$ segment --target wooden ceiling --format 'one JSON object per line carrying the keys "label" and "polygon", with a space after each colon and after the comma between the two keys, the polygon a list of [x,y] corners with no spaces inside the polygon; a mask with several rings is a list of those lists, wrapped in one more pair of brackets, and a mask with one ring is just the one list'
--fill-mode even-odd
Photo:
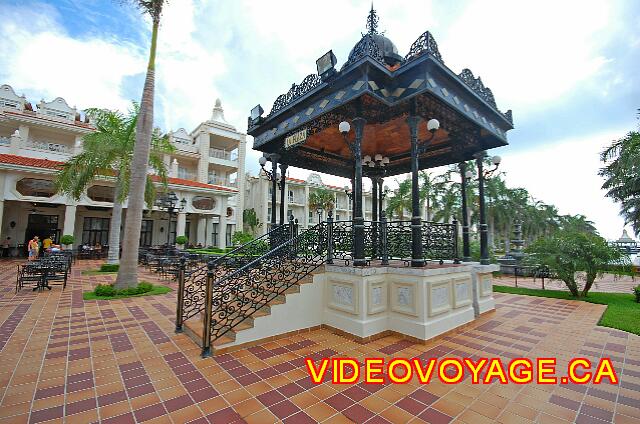
{"label": "wooden ceiling", "polygon": [[[401,116],[380,124],[365,124],[362,145],[362,154],[373,156],[378,153],[384,156],[391,157],[410,153],[410,136],[409,129],[405,116]],[[351,161],[352,155],[337,127],[331,125],[318,133],[311,135],[304,144],[305,148],[316,150],[320,153],[331,153]],[[429,140],[432,147],[447,143],[448,135],[442,128],[433,135],[427,130],[426,120],[421,120],[419,125],[418,140]],[[355,135],[353,125],[348,137],[349,142],[353,142]]]}

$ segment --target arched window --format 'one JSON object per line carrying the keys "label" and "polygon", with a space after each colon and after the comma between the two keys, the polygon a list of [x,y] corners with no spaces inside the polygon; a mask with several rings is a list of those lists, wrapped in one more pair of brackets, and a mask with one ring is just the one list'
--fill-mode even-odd
{"label": "arched window", "polygon": [[50,180],[28,178],[24,178],[16,182],[16,190],[21,194],[25,196],[44,197],[52,197],[56,192],[54,183]]}

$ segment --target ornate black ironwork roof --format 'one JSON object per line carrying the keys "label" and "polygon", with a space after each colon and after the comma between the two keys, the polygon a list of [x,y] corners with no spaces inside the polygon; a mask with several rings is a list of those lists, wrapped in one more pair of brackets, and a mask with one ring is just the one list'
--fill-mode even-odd
{"label": "ornate black ironwork roof", "polygon": [[[304,130],[309,141],[286,151],[287,160],[306,168],[338,175],[347,174],[351,168],[346,157],[325,149],[319,141],[336,144],[330,133],[324,133],[327,128],[337,128],[338,122],[360,116],[367,120],[367,125],[396,126],[389,130],[392,136],[403,134],[404,129],[397,126],[409,112],[410,103],[424,119],[437,118],[452,139],[420,160],[425,167],[445,164],[453,158],[463,159],[473,152],[507,144],[505,132],[513,128],[511,111],[503,113],[498,109],[492,91],[467,68],[457,74],[445,66],[434,36],[428,31],[422,33],[411,46],[407,55],[394,63],[387,61],[387,55],[398,51],[390,40],[378,32],[378,18],[373,8],[367,19],[367,31],[352,50],[347,61],[339,71],[324,79],[315,74],[309,75],[299,84],[293,84],[288,92],[279,96],[267,116],[249,120],[248,134],[254,136],[254,148],[268,152],[282,152],[285,138]],[[398,165],[389,172],[406,172],[402,154],[396,158]]]}

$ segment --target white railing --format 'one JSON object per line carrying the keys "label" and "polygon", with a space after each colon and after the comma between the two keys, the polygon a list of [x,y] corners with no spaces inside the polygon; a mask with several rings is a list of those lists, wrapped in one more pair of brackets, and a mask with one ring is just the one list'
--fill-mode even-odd
{"label": "white railing", "polygon": [[193,153],[199,153],[199,151],[198,146],[193,144],[191,141],[183,139],[178,139],[174,138],[173,140],[172,138],[172,143],[177,150]]}
{"label": "white railing", "polygon": [[233,187],[237,188],[238,187],[237,180],[235,180],[231,181],[230,179],[221,177],[214,175],[209,175],[208,179],[208,183],[211,184],[224,186],[229,187]]}
{"label": "white railing", "polygon": [[67,145],[56,143],[52,143],[44,141],[36,140],[32,139],[28,139],[26,143],[26,148],[31,148],[37,150],[48,151],[52,152],[68,154],[70,153],[70,149]]}
{"label": "white railing", "polygon": [[178,178],[190,180],[196,180],[196,174],[180,168],[178,170]]}
{"label": "white railing", "polygon": [[223,149],[211,148],[210,147],[209,152],[210,157],[220,159],[232,161],[237,161],[238,157],[237,158],[237,153],[236,151],[232,151],[230,152]]}
{"label": "white railing", "polygon": [[10,137],[0,136],[0,145],[4,146],[8,146],[11,144],[11,140]]}

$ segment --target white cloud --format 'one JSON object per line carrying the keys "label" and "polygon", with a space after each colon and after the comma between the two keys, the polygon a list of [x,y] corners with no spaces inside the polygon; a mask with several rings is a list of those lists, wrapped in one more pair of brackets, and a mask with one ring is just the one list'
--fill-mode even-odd
{"label": "white cloud", "polygon": [[[561,214],[582,214],[594,222],[601,235],[608,239],[617,239],[622,232],[624,221],[618,214],[620,206],[605,196],[605,191],[601,189],[603,181],[597,174],[600,167],[599,154],[613,140],[619,138],[626,133],[628,128],[594,134],[585,138],[573,138],[562,140],[556,140],[541,148],[533,148],[515,153],[505,151],[500,169],[507,174],[505,179],[509,187],[525,187],[533,197],[546,203],[555,205]],[[630,227],[626,227],[631,234]]]}
{"label": "white cloud", "polygon": [[[144,59],[139,50],[132,45],[121,41],[96,38],[76,39],[70,37],[55,18],[55,11],[45,6],[41,9],[24,9],[5,15],[0,26],[0,37],[4,41],[0,45],[0,55],[1,59],[0,75],[2,82],[11,84],[19,93],[24,91],[40,97],[30,99],[35,102],[42,96],[48,100],[59,96],[65,98],[69,104],[84,108],[93,106],[126,109],[130,102],[122,95],[122,82],[124,77],[136,75],[144,68]],[[28,21],[28,25],[21,24]]]}

